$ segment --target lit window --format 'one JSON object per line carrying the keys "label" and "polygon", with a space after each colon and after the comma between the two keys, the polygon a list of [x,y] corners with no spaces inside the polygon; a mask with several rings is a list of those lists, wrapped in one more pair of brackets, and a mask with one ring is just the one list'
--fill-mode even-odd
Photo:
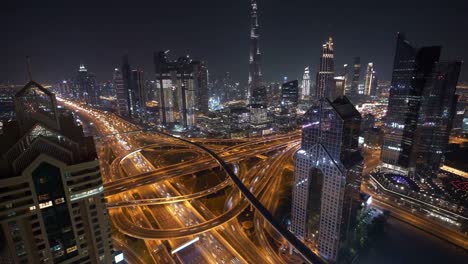
{"label": "lit window", "polygon": [[77,246],[76,245],[71,247],[70,247],[66,249],[67,254],[71,253],[72,252],[77,250]]}
{"label": "lit window", "polygon": [[46,208],[52,206],[52,201],[48,201],[44,203],[40,203],[39,206],[40,209]]}

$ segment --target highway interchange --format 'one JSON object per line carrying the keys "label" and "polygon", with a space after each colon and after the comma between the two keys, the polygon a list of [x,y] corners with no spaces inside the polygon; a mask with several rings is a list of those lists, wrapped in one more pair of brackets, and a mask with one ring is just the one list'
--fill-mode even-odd
{"label": "highway interchange", "polygon": [[[113,238],[118,247],[126,254],[130,263],[146,263],[140,258],[142,251],[131,244],[142,240],[153,263],[173,263],[173,258],[183,263],[322,263],[320,258],[306,248],[308,254],[285,254],[292,245],[297,245],[292,234],[276,226],[269,212],[274,212],[279,202],[277,194],[284,184],[282,173],[286,170],[292,170],[292,158],[300,143],[300,131],[257,138],[239,139],[182,139],[155,131],[144,131],[140,127],[113,114],[68,101],[61,101],[62,105],[76,112],[84,126],[90,126],[96,136],[97,147],[102,173],[105,193],[112,225],[118,232]],[[403,209],[385,202],[383,197],[364,184],[363,191],[375,196],[375,207],[391,211],[398,218],[434,234],[438,225],[415,216]],[[378,165],[378,152],[371,150],[364,169],[366,175]],[[243,226],[239,216],[247,214],[253,219],[253,237]],[[195,238],[199,241],[171,255],[170,251]],[[450,232],[449,239],[459,239],[454,232]],[[251,203],[253,198],[262,209]]]}
{"label": "highway interchange", "polygon": [[[71,102],[62,102],[66,107],[75,111],[80,117],[83,124],[91,124],[100,137],[98,147],[98,157],[111,156],[118,157],[107,163],[101,161],[101,165],[107,167],[103,171],[104,187],[110,215],[113,227],[126,236],[144,240],[148,250],[156,263],[161,257],[161,250],[155,250],[163,245],[162,241],[167,241],[167,245],[173,249],[198,236],[199,241],[175,254],[174,258],[184,263],[288,263],[289,257],[276,250],[263,247],[269,241],[254,241],[245,235],[237,216],[250,208],[248,202],[233,185],[232,181],[220,169],[218,162],[202,150],[173,138],[156,133],[142,131],[137,133],[141,128],[115,115]],[[196,144],[202,144],[219,155],[236,173],[253,195],[258,196],[263,193],[280,168],[285,167],[281,161],[291,158],[300,141],[300,132],[262,138],[243,140],[214,140],[195,139]],[[192,192],[180,179],[196,175],[212,174],[213,170],[225,178],[208,188]],[[205,203],[211,196],[220,193],[226,198],[223,212],[213,212]],[[169,151],[175,154],[180,153],[194,157],[174,162],[161,159],[157,162],[148,160],[146,152],[160,158]],[[128,245],[121,248],[125,253],[133,248]],[[139,252],[128,252],[129,256],[138,256]]]}

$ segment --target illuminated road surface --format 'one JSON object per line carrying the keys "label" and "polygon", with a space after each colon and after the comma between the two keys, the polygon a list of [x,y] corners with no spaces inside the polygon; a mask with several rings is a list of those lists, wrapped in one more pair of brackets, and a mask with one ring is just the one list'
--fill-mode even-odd
{"label": "illuminated road surface", "polygon": [[[118,183],[132,190],[137,198],[141,198],[140,189],[147,190],[150,183],[154,186],[153,191],[159,201],[173,197],[185,197],[177,203],[161,203],[157,211],[153,210],[153,206],[133,197],[123,197],[119,194],[121,198],[128,203],[136,199],[143,203],[140,206],[110,209],[111,218],[117,227],[125,223],[129,235],[137,237],[144,237],[148,235],[148,230],[154,231],[158,228],[169,233],[175,230],[179,233],[190,231],[192,236],[199,233],[202,239],[193,246],[199,252],[196,257],[205,263],[226,262],[235,263],[239,261],[251,263],[255,261],[261,263],[272,263],[271,258],[250,248],[244,248],[234,225],[225,224],[238,214],[235,209],[239,210],[248,205],[243,199],[235,202],[235,206],[220,216],[215,216],[211,219],[206,219],[202,211],[207,210],[204,205],[196,201],[192,202],[185,200],[190,193],[181,193],[177,190],[165,179],[154,180],[157,169],[141,153],[135,153],[123,167],[114,172],[134,175],[138,177],[130,181]],[[268,140],[268,142],[246,142],[234,147],[223,148],[226,159],[230,161],[241,161],[241,156],[262,154],[279,150],[285,147],[294,138],[298,143],[299,133],[288,136],[282,136]],[[101,134],[117,133],[139,129],[121,120],[106,120],[115,116],[106,115],[96,111],[68,105],[68,107],[77,109],[86,113],[81,114],[88,114],[88,118],[92,120]],[[113,152],[121,156],[128,154],[139,147],[135,142],[138,134],[115,134],[115,139],[108,140]],[[184,171],[198,164],[206,165],[215,166],[216,162],[201,159],[194,164],[178,164],[179,172],[175,170],[166,179],[186,174],[191,174],[201,169],[197,168],[193,171]],[[186,260],[183,252],[177,254],[179,259]],[[258,181],[259,190],[264,187],[264,181]],[[105,178],[113,180],[119,179],[111,174]],[[168,238],[177,237],[181,235],[172,233]],[[164,175],[172,172],[169,170],[163,170]],[[126,190],[120,189],[117,193],[122,193]],[[149,178],[153,178],[152,182],[146,182]],[[164,143],[172,140],[163,139]],[[162,138],[156,135],[152,136],[156,138]],[[166,221],[171,218],[176,221]],[[109,203],[115,202],[110,198]],[[145,234],[140,233],[143,229]],[[125,214],[122,210],[126,210]]]}

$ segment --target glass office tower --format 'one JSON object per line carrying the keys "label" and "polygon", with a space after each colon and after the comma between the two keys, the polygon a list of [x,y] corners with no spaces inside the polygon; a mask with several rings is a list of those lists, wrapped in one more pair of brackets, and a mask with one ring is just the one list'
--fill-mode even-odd
{"label": "glass office tower", "polygon": [[317,101],[308,111],[305,115],[305,119],[302,130],[302,138],[301,147],[295,155],[294,160],[294,176],[291,231],[301,239],[314,241],[321,256],[329,261],[338,261],[340,248],[346,246],[355,224],[357,211],[360,205],[359,194],[363,159],[358,149],[358,141],[361,119],[360,114],[346,97],[340,97],[332,102],[325,98]]}

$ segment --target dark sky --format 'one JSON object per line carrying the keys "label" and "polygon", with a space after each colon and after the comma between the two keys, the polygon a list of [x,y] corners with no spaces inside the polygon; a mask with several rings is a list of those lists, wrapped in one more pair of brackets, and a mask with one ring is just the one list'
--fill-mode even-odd
{"label": "dark sky", "polygon": [[[96,0],[92,1],[58,1],[9,1],[0,7],[0,83],[7,82],[23,83],[26,79],[25,56],[31,55],[34,79],[43,82],[55,82],[63,78],[75,75],[81,62],[102,81],[111,79],[113,69],[120,64],[122,54],[129,52],[131,66],[143,68],[147,78],[153,74],[152,51],[171,49],[173,58],[190,53],[192,58],[206,60],[212,77],[229,70],[236,81],[246,82],[248,74],[249,22],[249,0],[199,0],[107,1]],[[351,63],[353,56],[360,56],[363,63],[373,61],[381,79],[390,79],[396,32],[405,32],[412,43],[419,45],[442,45],[444,59],[468,59],[468,1],[441,0],[437,1],[427,0],[373,0],[334,1],[302,0],[259,0],[261,35],[261,46],[263,54],[263,71],[266,80],[279,80],[283,75],[291,78],[301,78],[304,66],[310,65],[314,74],[317,67],[321,45],[330,33],[334,37],[336,64]],[[461,80],[468,80],[468,66],[464,65]]]}

